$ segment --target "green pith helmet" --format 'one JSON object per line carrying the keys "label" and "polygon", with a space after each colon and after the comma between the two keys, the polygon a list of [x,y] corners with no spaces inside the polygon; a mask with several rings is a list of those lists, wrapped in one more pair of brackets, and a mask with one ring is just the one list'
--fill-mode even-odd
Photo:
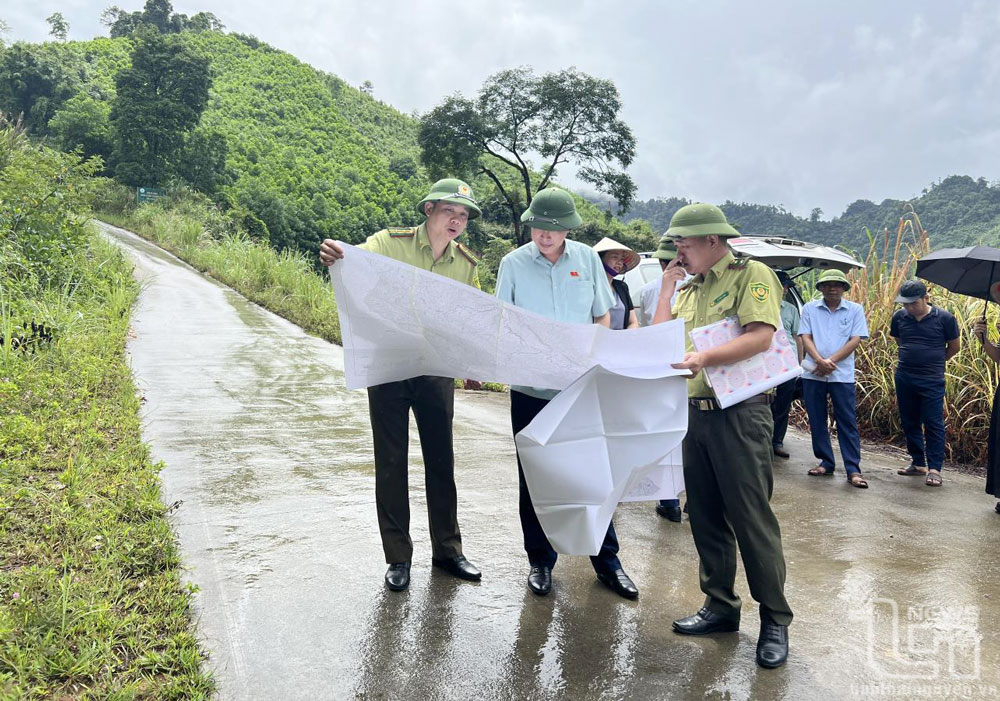
{"label": "green pith helmet", "polygon": [[527,224],[532,228],[553,231],[568,231],[581,225],[582,220],[576,210],[575,203],[571,195],[562,189],[551,187],[537,193],[533,198],[529,207],[521,216],[521,222]]}
{"label": "green pith helmet", "polygon": [[673,241],[667,234],[661,237],[657,250],[652,255],[653,258],[670,261],[675,259],[677,254],[676,246]]}
{"label": "green pith helmet", "polygon": [[481,211],[474,199],[471,188],[463,181],[453,178],[445,178],[437,181],[431,188],[429,193],[418,205],[417,209],[421,214],[425,214],[424,203],[442,201],[465,206],[469,209],[469,220],[473,219],[481,215]]}
{"label": "green pith helmet", "polygon": [[693,203],[680,208],[672,217],[667,234],[673,238],[685,238],[702,237],[712,235],[728,238],[740,236],[739,232],[729,225],[725,215],[719,207],[705,203]]}
{"label": "green pith helmet", "polygon": [[820,285],[829,282],[838,282],[843,284],[845,288],[845,291],[850,289],[851,285],[844,273],[838,270],[827,270],[822,273],[816,283],[816,288],[819,289]]}

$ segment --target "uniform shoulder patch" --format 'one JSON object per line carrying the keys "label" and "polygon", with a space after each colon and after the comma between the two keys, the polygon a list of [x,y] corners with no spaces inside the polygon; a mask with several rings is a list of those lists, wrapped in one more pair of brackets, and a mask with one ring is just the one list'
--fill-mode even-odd
{"label": "uniform shoulder patch", "polygon": [[415,235],[416,231],[416,227],[390,227],[386,229],[390,237],[396,238],[405,237],[411,237]]}
{"label": "uniform shoulder patch", "polygon": [[475,266],[480,263],[480,257],[471,250],[459,242],[455,242],[459,252]]}
{"label": "uniform shoulder patch", "polygon": [[770,285],[762,282],[753,282],[749,284],[748,288],[751,295],[755,300],[762,303],[768,301],[770,294]]}
{"label": "uniform shoulder patch", "polygon": [[737,257],[728,265],[727,270],[742,270],[746,268],[750,262],[750,258],[741,257]]}

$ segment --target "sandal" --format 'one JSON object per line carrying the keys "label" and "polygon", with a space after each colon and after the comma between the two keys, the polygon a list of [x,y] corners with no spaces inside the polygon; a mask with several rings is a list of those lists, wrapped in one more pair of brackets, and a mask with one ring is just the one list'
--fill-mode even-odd
{"label": "sandal", "polygon": [[902,475],[911,476],[920,475],[922,476],[927,475],[928,471],[927,468],[920,468],[912,464],[904,469],[898,469],[897,472],[898,475]]}
{"label": "sandal", "polygon": [[815,476],[828,476],[833,474],[833,470],[820,465],[813,468],[808,471],[808,475]]}
{"label": "sandal", "polygon": [[940,473],[934,472],[928,474],[925,481],[926,486],[938,487],[942,485],[942,479]]}
{"label": "sandal", "polygon": [[847,478],[850,485],[858,488],[867,489],[869,485],[860,473],[853,473]]}

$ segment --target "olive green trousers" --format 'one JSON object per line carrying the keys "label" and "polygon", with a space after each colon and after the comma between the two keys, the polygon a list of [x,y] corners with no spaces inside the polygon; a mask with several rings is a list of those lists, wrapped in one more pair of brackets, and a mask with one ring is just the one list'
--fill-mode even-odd
{"label": "olive green trousers", "polygon": [[705,411],[690,408],[688,432],[683,443],[683,462],[691,529],[700,560],[700,585],[706,596],[705,607],[715,614],[739,620],[741,600],[734,590],[738,549],[742,557],[751,595],[759,604],[761,615],[780,625],[789,625],[793,615],[784,596],[785,568],[779,525],[769,503],[773,488],[772,465],[772,419],[770,409],[765,403]]}
{"label": "olive green trousers", "polygon": [[370,416],[373,436],[375,469],[376,509],[386,563],[412,560],[413,544],[409,533],[408,462],[409,416],[411,408],[416,421],[424,463],[426,497],[433,557],[447,559],[463,554],[457,514],[452,425],[454,404],[454,382],[452,378],[422,376],[374,386],[368,389]]}

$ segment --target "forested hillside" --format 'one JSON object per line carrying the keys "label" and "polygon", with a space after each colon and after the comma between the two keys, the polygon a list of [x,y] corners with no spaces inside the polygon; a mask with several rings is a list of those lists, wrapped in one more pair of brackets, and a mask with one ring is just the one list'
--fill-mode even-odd
{"label": "forested hillside", "polygon": [[[866,226],[873,234],[886,228],[894,231],[909,202],[917,213],[935,248],[951,246],[1000,245],[1000,184],[990,184],[983,178],[954,175],[933,184],[918,196],[910,200],[887,199],[879,204],[863,199],[855,201],[841,214],[828,221],[822,220],[820,210],[815,210],[810,218],[799,217],[778,206],[728,202],[721,205],[727,216],[743,233],[750,235],[774,235],[807,240],[830,245],[841,245],[863,254],[868,244]],[[668,228],[670,216],[689,201],[679,198],[658,198],[635,203],[624,219],[642,218],[648,221],[654,231],[663,232]]]}
{"label": "forested hillside", "polygon": [[[127,20],[111,26],[112,37],[79,42],[16,43],[0,51],[0,110],[13,116],[23,114],[28,133],[66,150],[81,149],[84,155],[104,158],[105,174],[131,186],[189,187],[210,196],[238,227],[280,249],[290,248],[312,253],[321,238],[332,237],[356,243],[385,226],[416,224],[421,218],[414,207],[430,184],[417,143],[418,120],[378,101],[334,75],[319,71],[249,35],[232,34],[183,20],[166,22],[160,32],[147,32],[138,16],[118,13]],[[145,175],[124,172],[126,138],[116,133],[135,120],[148,119],[141,129],[147,132],[159,125],[145,94],[121,100],[122,76],[131,71],[130,83],[157,82],[157,66],[192,65],[207,58],[210,84],[205,107],[195,128],[183,135],[183,147],[162,159],[164,166]],[[492,263],[509,249],[509,213],[486,177],[472,183],[486,215],[469,226],[469,243]],[[580,198],[581,211],[587,223],[580,236],[591,243],[611,234],[645,250],[656,243],[644,221],[624,224]],[[195,90],[180,84],[175,92],[185,99]]]}
{"label": "forested hillside", "polygon": [[[14,118],[22,113],[28,134],[67,151],[79,148],[84,156],[101,156],[105,174],[129,186],[163,186],[177,193],[189,188],[210,196],[232,225],[277,248],[314,252],[318,240],[333,236],[355,244],[380,227],[415,224],[421,219],[414,207],[430,183],[418,142],[420,122],[350,85],[248,35],[228,33],[212,14],[172,15],[169,2],[149,0],[141,13],[109,8],[111,38],[0,46],[0,110]],[[906,200],[886,200],[879,204],[861,198],[830,220],[817,208],[809,218],[798,217],[779,206],[730,202],[721,204],[731,221],[746,234],[785,236],[842,246],[863,253],[868,241],[866,232],[896,227]],[[966,176],[949,176],[910,201],[936,247],[1000,242],[1000,186]],[[610,235],[640,250],[650,250],[676,210],[688,201],[672,197],[635,202],[621,218],[612,216],[613,203],[577,200],[586,224],[576,236],[588,244]],[[482,175],[472,183],[485,215],[469,225],[469,245],[485,255],[484,279],[512,244],[510,205],[490,179]],[[142,90],[165,74],[176,84],[162,89],[173,102],[153,106]],[[162,123],[188,108],[188,123],[160,130]],[[173,143],[173,147],[134,143],[143,139]],[[514,178],[503,184],[509,193],[519,186]]]}

